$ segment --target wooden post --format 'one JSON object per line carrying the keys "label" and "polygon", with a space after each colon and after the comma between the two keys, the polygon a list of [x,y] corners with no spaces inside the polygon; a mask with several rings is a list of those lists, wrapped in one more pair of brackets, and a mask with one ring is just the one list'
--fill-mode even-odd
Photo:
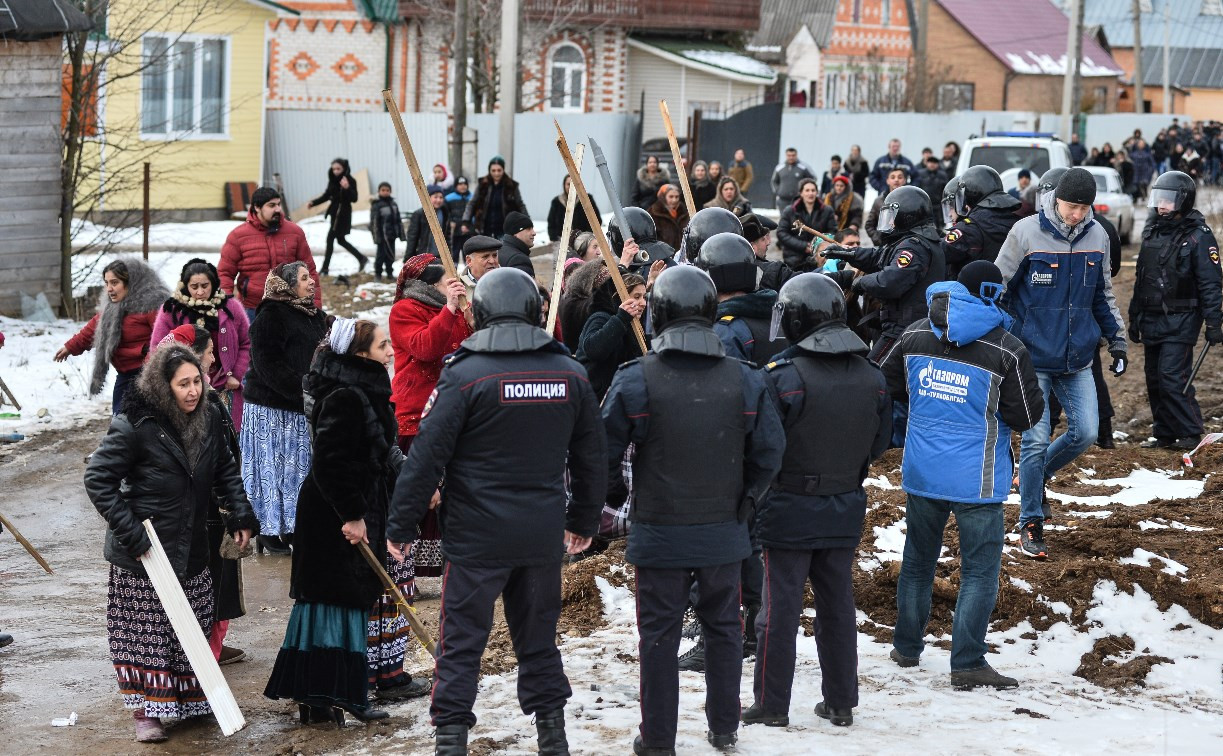
{"label": "wooden post", "polygon": [[691,219],[697,212],[687,178],[686,171],[669,112],[666,100],[662,99],[658,102],[667,133],[675,166],[678,174],[683,196]]}
{"label": "wooden post", "polygon": [[150,208],[150,162],[143,162],[143,204],[142,225],[143,231],[142,252],[145,262],[149,259]]}
{"label": "wooden post", "polygon": [[[553,120],[558,134],[557,145],[570,177],[571,185],[576,188],[577,194],[596,239],[604,261],[608,268],[610,277],[621,301],[628,300],[628,292],[619,271],[618,262],[612,254],[609,242],[602,229],[601,220],[595,212],[558,121]],[[632,327],[643,355],[648,351],[643,328],[639,320],[634,317]]]}
{"label": "wooden post", "polygon": [[[573,219],[577,196],[576,188],[571,180],[566,202],[565,213],[561,237],[557,247],[551,298],[545,331],[549,334],[553,334],[558,314],[566,252],[569,244],[569,238],[572,232]],[[576,167],[580,171],[584,153],[584,144],[578,144],[575,151],[574,159]]]}
{"label": "wooden post", "polygon": [[[40,565],[49,574],[54,574],[51,567],[37,550],[12,524],[9,520],[0,514],[0,522],[7,531],[11,533],[14,537]],[[16,407],[20,410],[20,406]]]}
{"label": "wooden post", "polygon": [[437,649],[433,639],[419,618],[415,611],[407,601],[402,592],[366,543],[360,542],[356,544],[367,562],[383,584],[386,591],[395,601],[399,612],[405,619],[422,645],[432,656],[436,657]]}

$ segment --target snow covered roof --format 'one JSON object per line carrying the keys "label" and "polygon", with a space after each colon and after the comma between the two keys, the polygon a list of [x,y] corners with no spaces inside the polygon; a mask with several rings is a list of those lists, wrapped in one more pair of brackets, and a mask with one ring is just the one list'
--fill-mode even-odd
{"label": "snow covered roof", "polygon": [[721,77],[754,84],[772,84],[778,74],[771,66],[724,45],[684,39],[667,39],[628,37],[629,46],[647,51],[676,63],[701,70]]}
{"label": "snow covered roof", "polygon": [[[1017,75],[1064,75],[1066,68],[1066,42],[1069,20],[1050,0],[1008,0],[1004,2],[982,2],[978,0],[937,0],[938,4],[988,51]],[[1091,35],[1083,34],[1081,75],[1086,77],[1122,75],[1123,70]]]}

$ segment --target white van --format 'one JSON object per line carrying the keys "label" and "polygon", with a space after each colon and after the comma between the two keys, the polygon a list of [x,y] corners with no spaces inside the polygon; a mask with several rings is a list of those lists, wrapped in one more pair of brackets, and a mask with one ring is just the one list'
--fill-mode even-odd
{"label": "white van", "polygon": [[956,175],[962,175],[970,167],[983,164],[991,166],[1000,174],[1004,187],[1008,190],[1017,186],[1019,171],[1025,167],[1029,170],[1035,183],[1048,169],[1060,167],[1068,168],[1074,165],[1067,145],[1049,133],[1031,132],[987,132],[985,137],[976,137],[968,139],[961,149]]}

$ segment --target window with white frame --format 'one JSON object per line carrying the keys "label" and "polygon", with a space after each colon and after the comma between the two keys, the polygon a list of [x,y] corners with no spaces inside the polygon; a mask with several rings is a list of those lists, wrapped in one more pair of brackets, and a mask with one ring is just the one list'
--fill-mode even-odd
{"label": "window with white frame", "polygon": [[553,48],[550,67],[550,88],[549,109],[555,111],[584,111],[586,64],[582,51],[575,44],[565,43]]}
{"label": "window with white frame", "polygon": [[141,133],[145,138],[218,138],[227,135],[228,118],[229,42],[227,38],[208,38],[185,35],[162,36],[144,35],[142,50],[144,70],[142,74]]}

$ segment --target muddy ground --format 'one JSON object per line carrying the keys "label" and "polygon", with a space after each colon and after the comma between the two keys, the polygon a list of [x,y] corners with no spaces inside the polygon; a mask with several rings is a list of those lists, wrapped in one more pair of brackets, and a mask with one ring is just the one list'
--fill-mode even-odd
{"label": "muddy ground", "polygon": [[[107,566],[102,557],[103,524],[81,489],[84,461],[106,429],[106,418],[100,417],[73,431],[44,433],[24,443],[0,449],[0,506],[56,568],[55,576],[44,575],[8,535],[0,535],[0,630],[14,634],[16,643],[0,651],[0,753],[130,753],[133,749],[130,715],[122,710],[106,645],[105,616]],[[1217,556],[1218,533],[1223,527],[1223,477],[1210,476],[1203,497],[1190,501],[1158,501],[1135,507],[1114,507],[1111,517],[1059,521],[1066,529],[1050,533],[1051,559],[1041,564],[1007,553],[1004,562],[995,628],[1006,628],[1028,620],[1037,632],[1065,618],[1050,609],[1047,602],[1065,601],[1073,624],[1083,626],[1095,581],[1108,578],[1127,590],[1138,584],[1162,606],[1179,603],[1204,624],[1223,628],[1223,566]],[[248,615],[233,623],[228,641],[249,651],[253,659],[223,669],[249,723],[246,729],[225,740],[210,717],[173,728],[168,744],[140,749],[152,753],[321,753],[362,749],[424,754],[432,749],[426,699],[391,706],[391,721],[339,731],[323,727],[300,728],[291,703],[271,701],[261,696],[292,605],[287,595],[289,559],[259,556],[244,563]],[[1120,379],[1108,378],[1117,412],[1115,427],[1129,434],[1116,451],[1091,450],[1057,479],[1053,488],[1073,494],[1082,468],[1094,469],[1096,478],[1122,477],[1136,467],[1177,469],[1179,453],[1136,448],[1149,432],[1150,414],[1143,385],[1141,348],[1132,347],[1130,371]],[[584,635],[603,624],[596,575],[622,582],[632,576],[619,570],[623,549],[615,545],[605,555],[566,568],[562,632]],[[1083,658],[1081,676],[1107,687],[1137,687],[1160,658],[1143,653],[1127,636],[1108,636]],[[883,640],[895,615],[895,566],[855,574],[859,605],[870,619],[860,629]],[[1208,430],[1223,430],[1223,349],[1210,355],[1197,381]],[[864,560],[875,551],[873,528],[900,520],[903,492],[872,489],[870,514],[861,550]],[[931,632],[947,632],[959,576],[952,561],[939,565]],[[324,284],[327,309],[345,314],[391,303],[387,297],[352,302],[352,292],[368,275]],[[1116,564],[1139,546],[1188,566],[1187,583],[1156,570]],[[498,625],[483,666],[487,674],[514,668],[506,635]],[[437,628],[437,586],[425,583],[419,608],[429,628]],[[1223,466],[1223,447],[1200,452],[1194,476],[1218,473]],[[1161,518],[1213,530],[1139,530],[1138,521]],[[899,453],[891,451],[871,471],[899,484]],[[1134,271],[1131,262],[1114,282],[1122,309],[1128,304]],[[75,728],[51,728],[50,721],[76,711],[79,718]],[[535,258],[541,281],[551,280],[549,258]],[[950,556],[958,554],[953,521],[945,538]],[[474,741],[473,752],[495,753],[497,743]],[[1026,581],[1037,593],[1017,589],[1010,578]],[[410,665],[419,672],[429,667],[422,654]],[[1008,505],[1008,523],[1018,514]]]}

